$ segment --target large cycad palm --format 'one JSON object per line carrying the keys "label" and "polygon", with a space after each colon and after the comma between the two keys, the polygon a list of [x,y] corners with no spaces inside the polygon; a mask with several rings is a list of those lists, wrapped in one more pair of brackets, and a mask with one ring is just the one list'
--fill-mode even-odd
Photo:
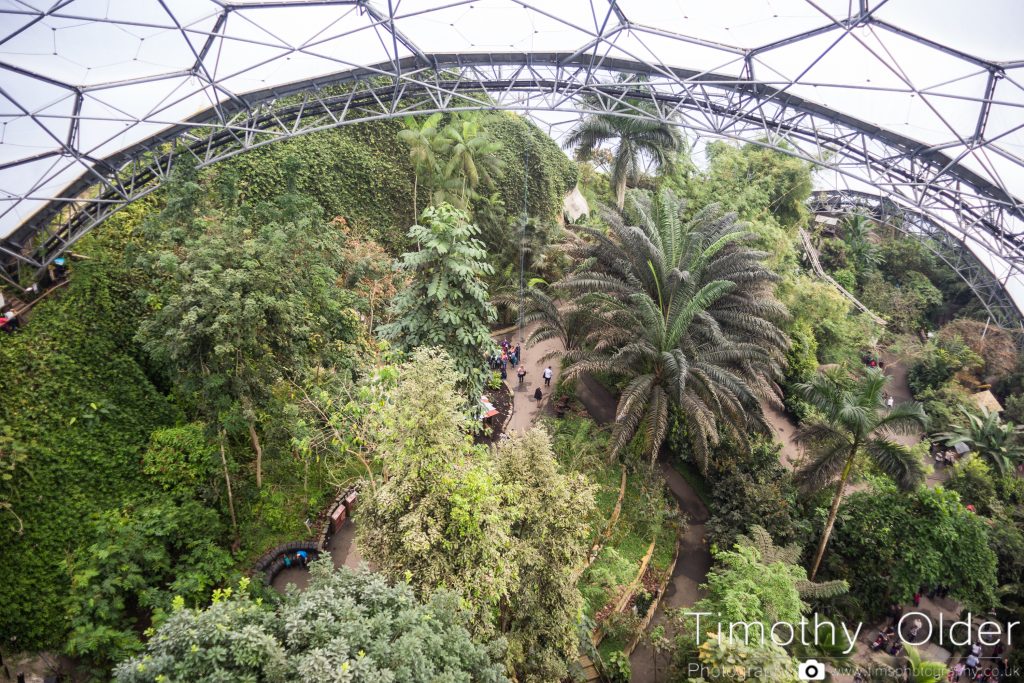
{"label": "large cycad palm", "polygon": [[1001,421],[999,414],[982,407],[980,415],[976,415],[964,408],[960,410],[966,418],[966,424],[956,425],[952,431],[939,433],[936,437],[945,441],[947,446],[955,446],[959,444],[966,444],[987,460],[1003,475],[1011,473],[1016,466],[1024,460],[1024,427]]}
{"label": "large cycad palm", "polygon": [[797,442],[808,446],[813,455],[812,460],[797,473],[797,479],[806,490],[818,490],[838,481],[830,512],[809,574],[812,581],[818,570],[832,531],[846,485],[861,455],[871,460],[879,470],[890,476],[901,489],[912,490],[924,480],[924,469],[920,458],[907,446],[892,439],[897,435],[913,433],[926,427],[927,418],[921,405],[915,402],[901,403],[888,410],[883,404],[885,387],[888,379],[880,369],[864,368],[859,376],[851,378],[841,367],[812,377],[810,381],[793,386],[797,395],[817,409],[818,414],[813,414],[801,424],[795,435]]}
{"label": "large cycad palm", "polygon": [[618,140],[612,162],[611,183],[615,191],[617,207],[623,209],[627,183],[639,176],[641,171],[641,159],[645,155],[651,158],[660,166],[672,162],[677,153],[683,149],[683,140],[678,128],[670,123],[625,115],[607,114],[594,114],[586,117],[572,130],[566,140],[566,146],[577,148],[577,155],[584,160],[604,143],[613,140]]}
{"label": "large cycad palm", "polygon": [[575,249],[585,268],[556,283],[559,289],[578,296],[589,296],[595,322],[587,338],[586,348],[566,353],[568,378],[588,372],[609,372],[628,379],[618,403],[610,456],[616,457],[641,428],[646,452],[653,461],[667,433],[671,406],[681,410],[696,460],[706,470],[709,447],[718,442],[720,431],[745,444],[752,427],[764,424],[759,401],[774,395],[787,339],[775,324],[787,315],[771,292],[776,276],[762,264],[764,255],[747,246],[754,236],[737,223],[733,214],[723,215],[717,206],[709,207],[686,222],[682,203],[670,192],[662,192],[656,202],[637,202],[639,226],[626,226],[620,213],[606,211],[609,232],[583,227],[584,240]]}

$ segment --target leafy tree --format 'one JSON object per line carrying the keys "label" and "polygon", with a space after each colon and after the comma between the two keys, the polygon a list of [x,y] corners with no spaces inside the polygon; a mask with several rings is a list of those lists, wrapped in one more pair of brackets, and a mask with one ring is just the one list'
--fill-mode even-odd
{"label": "leafy tree", "polygon": [[[778,672],[767,676],[772,680],[794,680],[795,664],[785,650],[771,641],[771,627],[777,623],[796,623],[811,609],[805,600],[829,598],[846,593],[846,581],[815,583],[808,581],[806,571],[797,564],[801,551],[798,545],[779,547],[762,527],[754,525],[749,536],[740,536],[733,550],[718,552],[704,588],[707,594],[689,611],[702,614],[702,633],[697,633],[695,618],[677,638],[676,666],[682,668],[694,639],[701,643],[696,655],[703,664],[718,662],[723,677],[707,680],[746,680],[745,668],[761,666]],[[757,628],[748,627],[747,635],[730,632],[730,624],[761,624],[764,639]],[[719,627],[724,637],[718,638]]]}
{"label": "leafy tree", "polygon": [[420,250],[403,254],[400,267],[412,277],[411,283],[396,296],[392,305],[394,321],[379,328],[380,334],[407,350],[423,346],[439,347],[449,354],[460,377],[458,385],[463,396],[474,406],[489,375],[483,361],[483,350],[490,342],[489,324],[497,315],[489,301],[486,287],[480,278],[493,272],[482,244],[475,237],[479,232],[466,213],[447,204],[429,208],[422,213],[423,225],[414,225],[409,231],[410,238],[421,245]]}
{"label": "leafy tree", "polygon": [[357,520],[360,547],[388,576],[403,577],[425,596],[441,588],[459,591],[474,614],[477,632],[503,634],[509,641],[508,666],[519,681],[559,680],[568,674],[566,665],[578,657],[577,622],[583,606],[573,570],[583,563],[589,549],[590,519],[594,506],[593,492],[583,476],[562,474],[545,433],[540,430],[514,436],[490,453],[472,445],[464,436],[465,420],[453,391],[455,378],[443,353],[428,349],[415,351],[410,362],[400,368],[398,385],[388,393],[384,406],[373,418],[375,428],[368,437],[385,476],[360,505]]}
{"label": "leafy tree", "polygon": [[343,218],[335,218],[333,222],[337,225],[343,239],[339,284],[354,292],[359,299],[357,303],[359,311],[365,315],[367,331],[372,334],[376,320],[375,317],[380,306],[389,302],[396,293],[399,282],[393,267],[393,259],[384,248],[375,240],[356,236]]}
{"label": "leafy tree", "polygon": [[817,409],[818,413],[810,416],[801,424],[795,435],[796,441],[809,446],[813,459],[798,472],[798,480],[805,490],[816,491],[837,482],[837,487],[830,510],[810,572],[810,577],[814,579],[821,564],[847,483],[860,457],[866,457],[880,470],[890,477],[904,490],[910,490],[922,483],[924,476],[923,465],[913,449],[894,440],[895,435],[911,433],[926,427],[927,418],[919,403],[901,403],[890,409],[884,408],[883,395],[888,378],[878,369],[864,368],[859,376],[851,380],[842,368],[814,376],[809,382],[797,384],[794,388],[801,398]]}
{"label": "leafy tree", "polygon": [[641,164],[645,157],[654,161],[658,166],[671,165],[676,155],[684,150],[684,142],[678,128],[671,123],[652,120],[634,115],[637,109],[643,110],[647,105],[638,101],[617,105],[613,112],[587,115],[570,131],[565,143],[569,147],[575,147],[577,158],[583,161],[591,158],[596,150],[609,141],[617,141],[611,164],[611,183],[614,188],[616,203],[620,211],[624,208],[626,185],[636,181],[642,171]]}
{"label": "leafy tree", "polygon": [[970,504],[983,514],[991,514],[993,505],[998,503],[998,498],[992,470],[983,459],[969,455],[956,464],[948,481],[946,487],[959,493],[964,504]]}
{"label": "leafy tree", "polygon": [[499,606],[498,626],[509,642],[509,667],[519,681],[545,681],[564,680],[568,674],[567,664],[578,659],[577,623],[584,607],[574,570],[587,560],[591,529],[588,522],[595,508],[593,489],[582,474],[564,474],[558,464],[546,432],[537,427],[523,435],[515,435],[499,445],[495,454],[498,479],[512,503],[507,509],[512,518],[513,550],[506,562],[517,566],[518,586]]}
{"label": "leafy tree", "polygon": [[229,589],[215,592],[213,604],[205,609],[178,608],[159,628],[147,644],[145,653],[122,663],[114,673],[117,683],[158,683],[162,681],[266,681],[272,683],[300,680],[316,681],[404,681],[422,683],[445,680],[499,683],[506,681],[502,667],[503,642],[482,643],[472,638],[468,629],[470,614],[460,607],[457,596],[440,591],[424,604],[417,600],[411,587],[403,583],[391,584],[381,576],[364,570],[332,569],[329,558],[311,564],[309,586],[305,591],[288,594],[275,606],[251,598],[244,579],[237,593]]}
{"label": "leafy tree", "polygon": [[139,634],[152,620],[158,621],[170,608],[174,598],[195,604],[203,601],[212,589],[226,581],[231,575],[234,564],[232,556],[218,545],[223,531],[217,513],[194,500],[176,501],[165,499],[130,508],[111,510],[96,516],[91,531],[95,542],[76,551],[66,563],[71,579],[71,597],[68,618],[71,628],[66,647],[68,652],[103,668],[141,649]]}
{"label": "leafy tree", "polygon": [[[180,241],[170,241],[147,262],[159,283],[149,291],[151,311],[138,330],[138,338],[151,357],[165,369],[182,395],[195,401],[203,417],[231,425],[237,419],[247,430],[255,456],[256,486],[262,486],[262,447],[259,431],[272,386],[282,379],[300,375],[307,367],[339,363],[346,341],[353,339],[355,326],[347,295],[335,286],[342,260],[335,231],[321,219],[319,209],[295,194],[286,194],[274,202],[257,205],[244,215],[227,206],[222,214],[200,219],[200,234],[183,234]],[[178,207],[175,197],[183,191],[172,183],[170,207]],[[177,222],[176,212],[168,221]]]}
{"label": "leafy tree", "polygon": [[202,423],[190,423],[183,426],[156,430],[151,435],[149,444],[143,455],[143,469],[164,491],[182,498],[206,497],[213,477],[218,473],[216,447],[208,442]]}
{"label": "leafy tree", "polygon": [[586,349],[566,355],[568,379],[589,372],[611,373],[625,378],[626,385],[619,399],[610,455],[615,458],[638,432],[642,431],[644,452],[653,460],[666,436],[670,406],[678,407],[685,418],[690,444],[698,463],[706,470],[708,450],[724,433],[744,445],[751,428],[764,422],[758,400],[772,395],[788,341],[775,324],[786,314],[771,292],[775,276],[762,264],[762,255],[746,246],[752,236],[729,215],[722,216],[714,206],[687,222],[682,219],[683,205],[667,191],[652,205],[637,204],[643,220],[639,226],[625,226],[621,215],[608,212],[609,235],[589,227],[581,230],[589,240],[575,250],[584,267],[555,284],[560,290],[576,295],[594,295],[603,305],[593,306],[594,320]]}
{"label": "leafy tree", "polygon": [[939,433],[936,437],[945,441],[946,445],[950,447],[965,443],[991,464],[1002,475],[1012,473],[1017,465],[1024,460],[1024,427],[1007,422],[1003,422],[999,415],[982,406],[980,416],[962,407],[961,411],[967,422],[957,425],[952,431]]}
{"label": "leafy tree", "polygon": [[921,487],[908,494],[887,484],[875,490],[851,493],[843,502],[836,523],[831,552],[824,568],[829,577],[847,579],[851,594],[867,617],[877,617],[889,604],[906,602],[922,587],[944,586],[950,590],[950,596],[976,611],[989,609],[995,602],[997,559],[989,545],[986,520],[964,508],[956,492]]}
{"label": "leafy tree", "polygon": [[907,378],[909,386],[915,396],[929,389],[938,389],[950,381],[958,371],[971,370],[983,365],[982,359],[975,353],[958,337],[948,338],[939,339],[926,345],[920,359],[909,369]]}
{"label": "leafy tree", "polygon": [[799,679],[797,662],[781,647],[769,639],[748,643],[725,636],[719,637],[717,633],[709,636],[698,648],[698,658],[707,674],[705,678],[698,679],[690,678],[688,682],[709,681],[727,683],[754,682],[768,680],[779,683],[796,683]]}
{"label": "leafy tree", "polygon": [[731,548],[739,536],[747,533],[753,523],[762,526],[776,539],[789,543],[807,538],[809,531],[797,505],[797,493],[792,474],[780,461],[780,445],[770,438],[760,437],[752,441],[750,451],[745,451],[725,440],[715,450],[707,476],[710,485],[712,499],[708,507],[713,511],[707,525],[708,538],[719,548]]}
{"label": "leafy tree", "polygon": [[409,362],[400,367],[398,385],[389,392],[383,409],[373,415],[372,454],[380,464],[384,479],[360,504],[357,519],[358,540],[362,553],[388,576],[407,580],[425,597],[442,588],[462,592],[480,627],[490,626],[493,612],[517,583],[516,568],[510,557],[514,542],[504,488],[491,461],[469,442],[463,403],[455,389],[458,378],[443,350],[423,348],[413,352]]}

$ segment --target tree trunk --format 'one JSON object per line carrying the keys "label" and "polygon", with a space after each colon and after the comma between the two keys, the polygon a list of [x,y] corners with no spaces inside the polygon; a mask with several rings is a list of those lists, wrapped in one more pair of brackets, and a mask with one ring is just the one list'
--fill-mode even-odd
{"label": "tree trunk", "polygon": [[813,581],[819,568],[835,522],[846,484],[854,463],[859,444],[855,442],[842,472],[838,487],[831,507],[829,516],[824,529],[809,576],[809,580]]}
{"label": "tree trunk", "polygon": [[232,489],[230,476],[225,453],[224,442],[224,436],[222,431],[220,441],[220,451],[225,480],[230,513],[234,535],[237,543],[239,537],[238,532],[237,520],[234,506]]}
{"label": "tree trunk", "polygon": [[254,423],[251,419],[248,423],[248,427],[252,445],[256,456],[256,478],[257,488],[261,488],[262,482],[262,447]]}
{"label": "tree trunk", "polygon": [[414,170],[414,192],[413,196],[414,218],[414,224],[418,222],[419,215],[418,214],[418,205],[417,201],[418,183],[418,170]]}
{"label": "tree trunk", "polygon": [[624,178],[617,183],[616,188],[616,198],[617,206],[620,211],[624,208],[624,201],[626,189],[626,179]]}

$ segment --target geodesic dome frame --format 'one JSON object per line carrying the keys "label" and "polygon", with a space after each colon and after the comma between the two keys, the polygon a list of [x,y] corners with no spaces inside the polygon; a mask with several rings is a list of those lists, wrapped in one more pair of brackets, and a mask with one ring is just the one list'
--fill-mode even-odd
{"label": "geodesic dome frame", "polygon": [[[842,190],[869,191],[936,226],[984,267],[1021,311],[1024,297],[1024,210],[1018,198],[1024,185],[1024,61],[1013,59],[1020,8],[994,0],[972,3],[972,14],[988,13],[981,43],[966,29],[964,37],[929,18],[956,10],[956,4],[913,0],[725,0],[716,3],[663,0],[563,0],[558,3],[516,0],[295,0],[229,3],[218,0],[57,0],[15,0],[0,15],[11,29],[0,44],[0,275],[13,282],[40,270],[113,212],[157,188],[182,153],[194,156],[202,167],[253,148],[325,128],[432,111],[503,109],[529,113],[543,121],[548,112],[589,113],[608,111],[672,121],[694,134],[779,147],[826,170],[827,181]],[[103,65],[88,59],[97,52],[132,58]],[[920,33],[905,27],[927,18]]]}

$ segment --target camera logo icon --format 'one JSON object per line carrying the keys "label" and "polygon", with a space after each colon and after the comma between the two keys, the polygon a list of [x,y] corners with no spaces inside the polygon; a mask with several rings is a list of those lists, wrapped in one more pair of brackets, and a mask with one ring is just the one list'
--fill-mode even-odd
{"label": "camera logo icon", "polygon": [[798,676],[800,680],[809,681],[821,681],[825,680],[825,665],[814,659],[810,659],[798,665]]}

